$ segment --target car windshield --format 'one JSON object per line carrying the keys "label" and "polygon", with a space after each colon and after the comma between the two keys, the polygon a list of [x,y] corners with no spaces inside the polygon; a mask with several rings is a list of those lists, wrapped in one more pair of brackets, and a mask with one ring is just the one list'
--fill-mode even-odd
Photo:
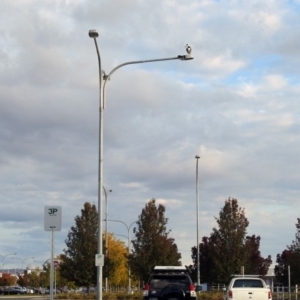
{"label": "car windshield", "polygon": [[188,277],[183,275],[154,275],[151,280],[150,283],[150,288],[154,289],[158,289],[163,288],[171,284],[175,284],[185,288],[186,287],[188,287],[190,283]]}
{"label": "car windshield", "polygon": [[239,280],[235,280],[233,287],[236,288],[242,288],[246,287],[257,288],[262,288],[264,287],[262,282],[261,280],[247,279],[237,279]]}

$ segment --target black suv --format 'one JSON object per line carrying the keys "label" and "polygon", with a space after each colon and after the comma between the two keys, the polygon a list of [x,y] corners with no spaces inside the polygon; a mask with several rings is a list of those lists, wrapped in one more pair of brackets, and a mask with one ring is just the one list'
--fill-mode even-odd
{"label": "black suv", "polygon": [[200,291],[202,289],[200,285],[195,287],[189,275],[189,271],[186,267],[178,266],[157,266],[153,268],[153,272],[144,289],[143,296],[143,300],[196,300],[197,296],[196,291]]}

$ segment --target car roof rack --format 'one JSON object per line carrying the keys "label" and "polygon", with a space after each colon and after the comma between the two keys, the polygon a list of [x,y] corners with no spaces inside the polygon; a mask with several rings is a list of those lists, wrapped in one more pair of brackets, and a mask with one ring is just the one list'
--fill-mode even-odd
{"label": "car roof rack", "polygon": [[153,268],[153,272],[156,274],[172,274],[177,273],[175,274],[185,273],[189,273],[189,271],[186,267],[182,266],[156,266]]}
{"label": "car roof rack", "polygon": [[232,277],[230,278],[237,278],[235,277],[242,278],[248,278],[246,277],[259,278],[263,276],[259,275],[252,275],[246,274],[248,275],[244,274],[234,274],[230,276]]}

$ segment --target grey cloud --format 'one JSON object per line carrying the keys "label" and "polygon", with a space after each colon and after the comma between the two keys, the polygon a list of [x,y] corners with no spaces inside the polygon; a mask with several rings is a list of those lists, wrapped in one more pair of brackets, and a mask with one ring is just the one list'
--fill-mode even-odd
{"label": "grey cloud", "polygon": [[[63,1],[2,2],[0,23],[4,29],[0,34],[0,173],[1,191],[0,195],[1,243],[0,253],[14,252],[19,240],[29,254],[47,260],[50,250],[49,237],[43,228],[43,210],[45,205],[61,205],[63,210],[63,230],[57,236],[57,253],[62,251],[68,230],[86,201],[97,203],[98,123],[99,94],[97,57],[93,40],[88,37],[88,29],[99,29],[98,41],[104,70],[108,72],[121,63],[127,61],[175,56],[183,53],[186,42],[192,45],[195,60],[186,62],[174,61],[126,66],[113,75],[106,88],[107,105],[104,114],[104,185],[114,190],[109,197],[109,217],[130,223],[137,217],[147,200],[153,197],[163,199],[173,234],[186,263],[191,263],[190,250],[195,244],[195,155],[200,154],[200,182],[201,236],[209,235],[215,223],[214,218],[229,196],[236,197],[249,215],[250,227],[248,232],[262,236],[263,255],[275,255],[283,250],[295,231],[294,224],[297,219],[299,146],[298,132],[299,124],[297,49],[297,30],[296,15],[287,2],[250,3],[245,0],[238,4],[225,2],[186,1],[183,5],[156,0],[123,2]],[[123,228],[110,223],[111,232],[122,233]],[[286,237],[285,241],[278,241],[272,232],[277,232]],[[277,219],[274,207],[284,214],[284,218]],[[174,199],[181,204],[177,207],[171,204]],[[42,240],[41,247],[32,247]]]}

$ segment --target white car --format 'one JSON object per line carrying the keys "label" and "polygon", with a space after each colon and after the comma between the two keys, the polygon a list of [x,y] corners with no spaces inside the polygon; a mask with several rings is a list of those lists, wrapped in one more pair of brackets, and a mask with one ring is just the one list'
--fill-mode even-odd
{"label": "white car", "polygon": [[26,288],[26,293],[29,294],[34,294],[34,292],[33,288],[29,287]]}

